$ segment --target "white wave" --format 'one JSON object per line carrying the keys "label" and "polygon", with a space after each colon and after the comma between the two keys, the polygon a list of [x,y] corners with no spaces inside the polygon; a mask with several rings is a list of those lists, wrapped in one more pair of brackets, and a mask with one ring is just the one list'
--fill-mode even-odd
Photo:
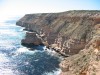
{"label": "white wave", "polygon": [[12,52],[13,56],[14,57],[20,55],[20,54],[28,52],[28,49],[25,47],[24,47],[17,49],[13,54]]}
{"label": "white wave", "polygon": [[19,53],[17,54],[23,53],[30,54],[34,54],[34,53],[39,51],[37,50],[31,51],[27,48],[26,47],[22,47],[18,49],[15,53]]}
{"label": "white wave", "polygon": [[0,54],[0,75],[15,75],[13,72],[12,67],[10,67],[14,65],[10,65],[9,66],[10,61],[6,56],[5,54]]}
{"label": "white wave", "polygon": [[0,54],[0,62],[9,62],[9,61],[5,56],[5,54]]}
{"label": "white wave", "polygon": [[1,42],[0,43],[0,49],[6,50],[10,50],[14,48],[15,48],[17,47],[12,44],[10,43],[5,42],[7,43],[3,42],[5,43]]}
{"label": "white wave", "polygon": [[15,75],[11,69],[3,68],[1,69],[0,70],[0,75]]}
{"label": "white wave", "polygon": [[26,47],[21,47],[23,48],[20,48],[16,51],[20,53],[21,53],[29,51]]}
{"label": "white wave", "polygon": [[47,54],[51,55],[52,56],[58,56],[57,52],[53,51],[55,50],[49,49],[44,50],[48,53]]}
{"label": "white wave", "polygon": [[61,71],[61,69],[57,69],[59,70],[55,71],[47,73],[47,72],[41,75],[60,75]]}

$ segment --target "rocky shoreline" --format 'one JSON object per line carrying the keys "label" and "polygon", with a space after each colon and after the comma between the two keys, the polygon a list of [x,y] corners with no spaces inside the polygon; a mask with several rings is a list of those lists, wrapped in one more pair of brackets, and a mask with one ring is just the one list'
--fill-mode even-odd
{"label": "rocky shoreline", "polygon": [[[86,65],[83,65],[83,67],[80,64],[78,68],[76,67],[79,65],[75,66],[78,63],[74,63],[76,62],[84,64],[89,64],[89,62],[81,62],[83,61],[78,62],[79,60],[83,60],[84,58],[81,56],[86,56],[92,58],[89,56],[92,54],[93,54],[95,49],[99,50],[100,43],[99,45],[97,42],[95,42],[98,41],[100,42],[98,38],[100,38],[100,11],[95,11],[83,10],[77,11],[73,10],[75,11],[70,11],[59,13],[52,13],[34,14],[28,14],[26,15],[17,22],[16,24],[20,26],[25,27],[25,30],[29,31],[31,31],[26,33],[25,39],[21,40],[22,44],[23,45],[31,47],[33,45],[44,45],[48,47],[53,49],[60,54],[66,56],[67,58],[63,61],[61,62],[60,66],[62,70],[62,71],[61,75],[92,75],[92,72],[91,74],[87,74],[87,71],[85,74],[81,73],[83,68],[86,67]],[[94,43],[95,45],[97,47],[94,47]],[[92,55],[95,56],[95,55],[96,54]],[[99,56],[99,55],[100,54],[96,55]],[[72,59],[75,58],[75,60]],[[85,60],[88,61],[88,59]],[[81,66],[82,68],[82,69],[80,68]],[[83,50],[83,55],[82,53]],[[87,53],[90,53],[90,55],[89,54]],[[67,56],[69,55],[70,57]],[[80,57],[79,59],[77,58]],[[98,75],[97,73],[96,75]],[[76,71],[77,70],[79,71]]]}
{"label": "rocky shoreline", "polygon": [[60,51],[62,49],[58,48],[57,44],[54,44],[50,45],[46,42],[43,41],[41,36],[36,33],[37,32],[32,32],[28,31],[27,33],[26,31],[26,35],[25,38],[21,40],[21,44],[26,47],[33,50],[35,49],[32,49],[34,45],[35,46],[41,45],[46,46],[46,48],[50,49],[56,52],[60,55],[66,57],[70,56],[66,54],[65,53]]}

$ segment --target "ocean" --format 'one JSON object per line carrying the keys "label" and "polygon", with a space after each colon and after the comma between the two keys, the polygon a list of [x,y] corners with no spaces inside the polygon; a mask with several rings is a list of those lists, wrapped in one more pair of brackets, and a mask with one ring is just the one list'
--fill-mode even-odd
{"label": "ocean", "polygon": [[55,52],[48,50],[44,50],[47,48],[44,46],[32,46],[36,49],[34,51],[30,51],[28,48],[21,45],[21,41],[25,36],[25,31],[23,31],[23,28],[19,26],[16,26],[16,20],[12,20],[8,21],[2,22],[0,24],[0,75],[59,75],[59,74],[61,70],[59,68],[59,64],[61,59],[57,56]]}

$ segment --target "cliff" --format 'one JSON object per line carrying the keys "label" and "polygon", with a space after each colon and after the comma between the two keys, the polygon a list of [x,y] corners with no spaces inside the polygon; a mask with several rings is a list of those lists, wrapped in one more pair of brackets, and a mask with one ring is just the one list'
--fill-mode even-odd
{"label": "cliff", "polygon": [[61,65],[59,65],[62,70],[62,73],[59,75],[100,75],[100,24],[98,24],[94,26],[94,31],[93,29],[94,34],[92,38],[89,42],[90,43],[86,44],[84,49],[79,52],[79,53],[64,59],[60,64]]}
{"label": "cliff", "polygon": [[60,75],[100,75],[100,11],[95,11],[83,10],[77,11],[73,10],[75,11],[70,11],[59,13],[52,13],[34,14],[28,14],[26,15],[22,18],[16,23],[17,25],[25,27],[26,30],[35,32],[41,37],[42,41],[43,42],[50,45],[54,50],[60,53],[62,53],[66,55],[71,55],[71,56],[64,59],[60,64],[61,69],[62,71]]}
{"label": "cliff", "polygon": [[[77,54],[70,57],[64,59],[60,64],[61,70],[62,68],[62,73],[59,75],[100,75],[100,36],[99,39],[95,38],[96,42],[93,42],[93,40],[91,46],[87,49],[82,50]],[[93,45],[94,43],[95,45],[96,46]]]}
{"label": "cliff", "polygon": [[63,53],[72,55],[77,53],[82,49],[84,49],[85,45],[91,40],[94,35],[94,29],[95,25],[99,24],[100,22],[100,11],[89,11],[81,10],[83,11],[79,10],[81,11],[70,11],[59,13],[51,13],[35,14],[28,14],[26,15],[22,18],[16,23],[17,25],[25,27],[25,29],[29,31],[33,31],[40,35],[41,36],[43,41],[48,43],[49,45],[56,44],[57,46],[60,50],[60,52],[65,52]]}

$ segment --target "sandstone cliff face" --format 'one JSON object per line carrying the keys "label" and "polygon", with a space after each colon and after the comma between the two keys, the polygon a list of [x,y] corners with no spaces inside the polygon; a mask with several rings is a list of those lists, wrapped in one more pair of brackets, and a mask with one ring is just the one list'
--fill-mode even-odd
{"label": "sandstone cliff face", "polygon": [[[98,40],[97,40],[97,37],[96,39],[95,37],[96,42],[93,42],[92,40],[92,43],[88,49],[85,49],[81,51],[77,54],[67,58],[63,60],[60,64],[61,70],[62,68],[62,73],[59,75],[100,75],[100,36]],[[94,45],[95,43],[95,47]],[[98,41],[98,44],[97,42]]]}
{"label": "sandstone cliff face", "polygon": [[61,52],[63,52],[67,54],[71,54],[70,55],[78,53],[81,49],[84,49],[85,45],[91,40],[94,34],[94,29],[95,25],[99,24],[100,22],[100,12],[98,11],[67,11],[69,12],[55,13],[51,13],[35,14],[28,14],[26,15],[22,18],[16,23],[17,25],[25,27],[26,30],[33,31],[40,35],[44,35],[42,39],[43,39],[44,42],[48,42],[49,45],[54,44],[58,44],[56,45],[60,48]]}
{"label": "sandstone cliff face", "polygon": [[74,55],[64,59],[60,64],[61,69],[62,71],[60,75],[100,75],[100,11],[67,11],[69,12],[56,13],[52,13],[34,14],[28,14],[26,15],[22,18],[16,23],[17,25],[25,27],[26,30],[36,32],[41,37],[43,42],[48,46],[48,44],[52,46],[52,47],[60,50],[59,52],[66,54],[72,55]]}
{"label": "sandstone cliff face", "polygon": [[100,26],[99,28],[100,24],[96,24],[98,25],[95,25],[94,30],[94,34],[91,40],[88,44],[86,44],[85,48],[82,50],[77,54],[67,58],[63,60],[60,64],[61,70],[62,68],[62,73],[59,75],[100,75]]}

